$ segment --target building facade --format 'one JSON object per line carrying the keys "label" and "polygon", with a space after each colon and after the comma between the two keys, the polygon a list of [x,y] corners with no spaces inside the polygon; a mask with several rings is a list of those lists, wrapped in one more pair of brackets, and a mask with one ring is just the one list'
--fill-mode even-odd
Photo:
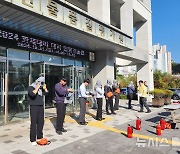
{"label": "building facade", "polygon": [[[89,89],[91,89],[96,81],[100,79],[104,85],[107,79],[113,80],[115,76],[115,65],[119,65],[116,57],[132,61],[137,67],[137,71],[138,79],[143,79],[147,80],[151,88],[153,83],[151,76],[151,69],[149,64],[150,60],[149,57],[152,46],[151,18],[151,5],[150,0],[76,0],[0,0],[0,75],[1,79],[0,92],[0,124],[5,124],[14,121],[20,121],[29,116],[28,111],[27,88],[40,74],[44,74],[47,86],[49,90],[49,94],[45,99],[45,108],[50,108],[54,107],[53,101],[54,97],[53,89],[59,78],[65,76],[68,82],[68,87],[75,89],[74,96],[74,101],[71,107],[78,108],[77,95],[78,88],[85,78],[91,78],[91,84]],[[137,45],[133,46],[133,28],[136,27],[136,39]]]}
{"label": "building facade", "polygon": [[119,67],[126,67],[123,69],[130,68],[131,71],[131,68],[136,67],[137,75],[137,81],[141,80],[146,81],[147,81],[148,85],[151,90],[154,88],[153,79],[153,64],[152,55],[153,57],[152,50],[152,21],[151,16],[152,18],[151,5],[151,0],[137,0],[129,1],[131,0],[127,0],[122,4],[121,9],[121,29],[133,37],[133,50],[123,51],[124,52],[119,52],[116,57],[116,66]]}
{"label": "building facade", "polygon": [[154,64],[153,69],[156,70],[161,70],[162,72],[166,72],[170,74],[172,74],[171,56],[171,53],[167,51],[167,49],[166,45],[161,46],[160,44],[155,44],[157,45],[153,45],[153,56],[154,54],[153,58]]}

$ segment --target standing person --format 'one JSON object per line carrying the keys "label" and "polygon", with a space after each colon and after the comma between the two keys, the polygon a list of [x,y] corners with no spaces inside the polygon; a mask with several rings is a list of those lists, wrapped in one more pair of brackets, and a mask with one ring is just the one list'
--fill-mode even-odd
{"label": "standing person", "polygon": [[88,122],[85,121],[86,105],[86,101],[88,97],[92,97],[92,95],[88,95],[90,94],[86,91],[86,88],[90,82],[90,81],[89,79],[85,79],[84,81],[80,86],[78,95],[79,99],[80,107],[79,124],[82,125],[87,125]]}
{"label": "standing person", "polygon": [[151,111],[149,108],[148,104],[147,103],[147,88],[144,84],[142,80],[139,81],[138,91],[140,98],[140,111],[138,112],[143,112],[143,107],[144,105],[147,110],[147,113],[150,113]]}
{"label": "standing person", "polygon": [[113,93],[115,97],[114,110],[119,110],[119,104],[120,90],[120,86],[117,81],[118,80],[114,80],[113,83],[112,89],[113,87]]}
{"label": "standing person", "polygon": [[96,93],[96,97],[98,108],[97,109],[96,120],[100,120],[99,121],[106,119],[104,118],[102,118],[102,107],[104,92],[104,90],[100,81],[97,81],[95,86],[94,89]]}
{"label": "standing person", "polygon": [[[117,114],[114,112],[113,103],[113,97],[112,82],[109,80],[107,80],[107,83],[104,87],[106,102],[106,114],[108,115],[113,114]],[[110,106],[111,114],[109,111],[109,105]]]}
{"label": "standing person", "polygon": [[131,100],[132,102],[134,91],[135,93],[135,88],[133,83],[131,80],[130,83],[127,88],[127,90],[128,96],[127,94],[128,98],[129,101],[128,102],[128,109],[132,109]]}
{"label": "standing person", "polygon": [[149,88],[147,82],[148,81],[144,81],[144,84],[147,88],[147,94],[149,94]]}
{"label": "standing person", "polygon": [[62,135],[62,132],[66,132],[68,131],[64,129],[63,126],[64,121],[66,112],[66,104],[64,102],[66,96],[69,92],[73,92],[73,90],[72,89],[68,89],[67,84],[66,86],[67,82],[65,78],[61,78],[59,82],[55,85],[55,95],[56,107],[57,113],[56,128],[56,133],[60,135]]}
{"label": "standing person", "polygon": [[37,80],[28,87],[28,97],[30,108],[31,125],[30,126],[30,140],[32,144],[33,145],[37,145],[36,140],[38,141],[39,140],[42,138],[43,138],[43,134],[44,118],[44,106],[43,95],[47,95],[48,94],[48,90],[47,90],[45,82],[45,78],[43,77],[39,77]]}

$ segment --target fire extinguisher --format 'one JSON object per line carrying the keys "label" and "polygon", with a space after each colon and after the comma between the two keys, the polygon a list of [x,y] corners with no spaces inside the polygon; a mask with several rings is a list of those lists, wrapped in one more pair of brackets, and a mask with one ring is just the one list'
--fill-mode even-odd
{"label": "fire extinguisher", "polygon": [[141,120],[138,116],[136,122],[136,130],[140,130],[141,128]]}
{"label": "fire extinguisher", "polygon": [[164,130],[165,128],[165,121],[162,117],[160,120],[161,130]]}
{"label": "fire extinguisher", "polygon": [[133,129],[131,125],[129,123],[127,130],[127,134],[128,138],[132,138]]}
{"label": "fire extinguisher", "polygon": [[156,133],[159,137],[162,133],[161,128],[161,125],[159,123],[156,127]]}

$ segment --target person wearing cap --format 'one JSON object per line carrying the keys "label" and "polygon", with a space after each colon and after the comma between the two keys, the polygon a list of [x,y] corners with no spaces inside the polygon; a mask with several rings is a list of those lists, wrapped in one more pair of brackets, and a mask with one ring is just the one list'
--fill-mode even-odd
{"label": "person wearing cap", "polygon": [[48,94],[48,90],[47,90],[45,82],[45,78],[41,76],[42,77],[40,77],[28,87],[28,100],[30,107],[30,116],[31,120],[30,129],[30,140],[32,145],[37,145],[37,142],[35,141],[41,140],[39,139],[43,138],[43,134],[44,118],[44,104],[43,95],[47,95]]}
{"label": "person wearing cap", "polygon": [[87,125],[87,122],[85,120],[86,106],[86,101],[88,97],[92,97],[93,96],[89,94],[86,90],[86,88],[90,82],[90,81],[89,79],[85,79],[83,83],[80,85],[78,94],[80,106],[80,109],[79,122],[80,125]]}
{"label": "person wearing cap", "polygon": [[73,92],[72,88],[68,89],[67,84],[67,82],[65,78],[63,78],[65,77],[61,78],[59,82],[55,85],[55,93],[56,109],[57,113],[56,128],[56,133],[60,135],[62,135],[62,132],[66,132],[68,131],[64,129],[63,126],[64,121],[66,112],[66,104],[64,102],[66,96],[69,92]]}

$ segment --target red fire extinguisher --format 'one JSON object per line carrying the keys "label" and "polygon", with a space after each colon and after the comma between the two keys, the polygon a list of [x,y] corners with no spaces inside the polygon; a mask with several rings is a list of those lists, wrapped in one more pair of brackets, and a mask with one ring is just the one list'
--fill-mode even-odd
{"label": "red fire extinguisher", "polygon": [[132,138],[133,129],[131,125],[129,123],[127,130],[127,134],[128,138]]}
{"label": "red fire extinguisher", "polygon": [[141,128],[141,120],[138,116],[136,122],[136,130],[140,130]]}
{"label": "red fire extinguisher", "polygon": [[156,127],[156,133],[159,137],[162,133],[161,128],[161,125],[159,123]]}
{"label": "red fire extinguisher", "polygon": [[165,128],[165,121],[162,117],[160,120],[161,130],[164,130]]}

